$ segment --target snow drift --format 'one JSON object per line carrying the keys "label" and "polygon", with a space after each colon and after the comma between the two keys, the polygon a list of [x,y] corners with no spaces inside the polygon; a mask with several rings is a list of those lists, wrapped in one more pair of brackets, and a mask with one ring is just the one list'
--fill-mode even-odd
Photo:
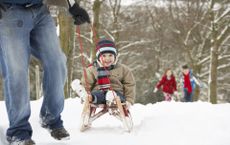
{"label": "snow drift", "polygon": [[[107,114],[94,122],[92,128],[82,133],[79,130],[79,124],[82,107],[78,98],[74,99],[67,99],[65,102],[65,108],[62,115],[66,129],[70,132],[71,138],[69,141],[56,141],[50,136],[48,131],[40,127],[39,120],[39,113],[42,100],[35,101],[31,101],[32,113],[30,119],[33,129],[33,138],[38,145],[90,145],[94,144],[103,145],[230,145],[230,104],[222,104],[214,105],[204,102],[187,103],[175,102],[162,102],[155,104],[150,104],[146,105],[136,104],[131,108],[134,124],[134,128],[131,133],[125,132],[120,121],[113,117]],[[0,102],[0,135],[1,139],[0,144],[2,145],[4,140],[4,135],[8,126],[8,121],[4,102]]]}

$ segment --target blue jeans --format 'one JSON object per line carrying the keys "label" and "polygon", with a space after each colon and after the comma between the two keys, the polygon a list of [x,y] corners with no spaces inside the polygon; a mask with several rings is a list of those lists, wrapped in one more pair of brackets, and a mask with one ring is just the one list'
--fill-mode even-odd
{"label": "blue jeans", "polygon": [[43,87],[44,97],[40,113],[43,124],[46,124],[50,129],[63,127],[63,123],[60,115],[63,110],[64,104],[64,91],[63,91],[67,73],[66,66],[66,58],[60,47],[55,24],[46,6],[42,5],[36,7],[24,8],[23,6],[15,5],[7,5],[6,13],[2,11],[2,19],[0,19],[0,59],[1,71],[4,82],[4,93],[9,122],[9,127],[6,133],[8,137],[16,138],[24,140],[32,137],[32,129],[28,120],[31,114],[28,77],[28,72],[29,62],[31,54],[35,56],[41,62],[44,71],[43,80]]}
{"label": "blue jeans", "polygon": [[[91,92],[91,93],[93,97],[93,103],[96,104],[106,104],[106,92],[108,91],[96,90],[94,91]],[[126,101],[125,97],[120,93],[121,92],[115,91],[118,97],[119,95],[121,102],[125,102]]]}
{"label": "blue jeans", "polygon": [[193,90],[190,94],[187,89],[187,88],[184,88],[184,101],[187,102],[192,102],[193,100],[193,93],[194,95]]}

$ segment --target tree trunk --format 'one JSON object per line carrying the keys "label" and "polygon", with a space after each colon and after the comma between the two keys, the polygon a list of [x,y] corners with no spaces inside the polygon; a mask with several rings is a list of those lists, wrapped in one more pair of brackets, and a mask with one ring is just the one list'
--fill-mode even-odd
{"label": "tree trunk", "polygon": [[93,29],[91,33],[91,41],[92,39],[94,43],[92,43],[92,45],[90,53],[90,61],[93,62],[91,61],[95,60],[96,55],[96,51],[95,46],[98,40],[99,36],[97,32],[99,31],[100,27],[100,21],[99,23],[100,16],[99,18],[100,14],[101,6],[103,1],[97,0],[95,0],[93,4],[93,23],[92,25]]}
{"label": "tree trunk", "polygon": [[212,10],[214,6],[214,0],[212,0],[210,4],[210,21],[212,25],[211,26],[212,30],[212,35],[211,52],[211,56],[210,69],[209,80],[209,84],[208,97],[210,102],[214,104],[218,103],[217,102],[217,76],[218,58],[218,52],[217,35],[218,33],[216,29],[217,29],[215,21],[214,11]]}
{"label": "tree trunk", "polygon": [[65,12],[66,11],[60,11],[58,18],[60,27],[60,40],[61,46],[67,58],[67,71],[68,69],[67,77],[67,81],[65,87],[65,94],[66,98],[70,97],[70,85],[72,77],[71,78],[72,70],[72,53],[73,49],[74,33],[75,31],[73,29],[72,18],[68,17]]}
{"label": "tree trunk", "polygon": [[211,58],[210,69],[209,84],[209,94],[208,92],[209,101],[214,104],[218,103],[217,102],[217,74],[218,58],[218,48],[215,44],[211,49]]}
{"label": "tree trunk", "polygon": [[[120,33],[119,31],[118,16],[120,13],[121,4],[121,0],[113,0],[113,3],[112,0],[110,0],[110,5],[112,10],[113,18],[113,30],[115,30],[114,36],[114,40],[115,42],[119,42]],[[118,48],[120,47],[118,46],[117,46]]]}

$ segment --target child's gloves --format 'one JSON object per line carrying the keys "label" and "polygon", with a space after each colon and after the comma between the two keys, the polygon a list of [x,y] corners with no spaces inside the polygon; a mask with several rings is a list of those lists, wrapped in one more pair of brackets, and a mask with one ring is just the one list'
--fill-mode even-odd
{"label": "child's gloves", "polygon": [[81,8],[78,3],[75,3],[74,5],[69,8],[69,11],[72,16],[74,20],[74,24],[76,25],[80,25],[86,22],[89,23],[90,23],[90,19],[88,14],[85,9]]}
{"label": "child's gloves", "polygon": [[115,91],[110,90],[108,91],[107,92],[105,97],[106,101],[106,103],[109,107],[110,106],[114,103],[114,100],[117,95]]}
{"label": "child's gloves", "polygon": [[76,79],[71,83],[72,90],[73,89],[81,99],[85,101],[86,97],[87,97],[87,93],[84,87],[80,84],[80,80]]}
{"label": "child's gloves", "polygon": [[153,91],[153,93],[156,93],[158,89],[156,87]]}
{"label": "child's gloves", "polygon": [[79,89],[80,85],[81,87],[80,80],[78,79],[74,79],[76,80],[73,80],[71,84],[71,88],[75,91]]}
{"label": "child's gloves", "polygon": [[108,92],[107,90],[106,97],[106,101],[110,101],[110,102],[114,101],[114,97],[118,96],[117,95],[115,91],[109,90]]}

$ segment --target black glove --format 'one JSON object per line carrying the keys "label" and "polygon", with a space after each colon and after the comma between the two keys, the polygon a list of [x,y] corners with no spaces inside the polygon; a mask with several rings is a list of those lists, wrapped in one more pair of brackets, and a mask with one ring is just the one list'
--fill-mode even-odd
{"label": "black glove", "polygon": [[80,25],[86,22],[89,23],[90,23],[90,19],[88,14],[85,9],[81,8],[76,2],[74,5],[69,8],[69,11],[72,16],[73,16],[75,26],[76,25]]}
{"label": "black glove", "polygon": [[2,17],[2,12],[1,14],[2,9],[4,11],[6,11],[6,10],[5,6],[1,3],[0,4],[0,20]]}

